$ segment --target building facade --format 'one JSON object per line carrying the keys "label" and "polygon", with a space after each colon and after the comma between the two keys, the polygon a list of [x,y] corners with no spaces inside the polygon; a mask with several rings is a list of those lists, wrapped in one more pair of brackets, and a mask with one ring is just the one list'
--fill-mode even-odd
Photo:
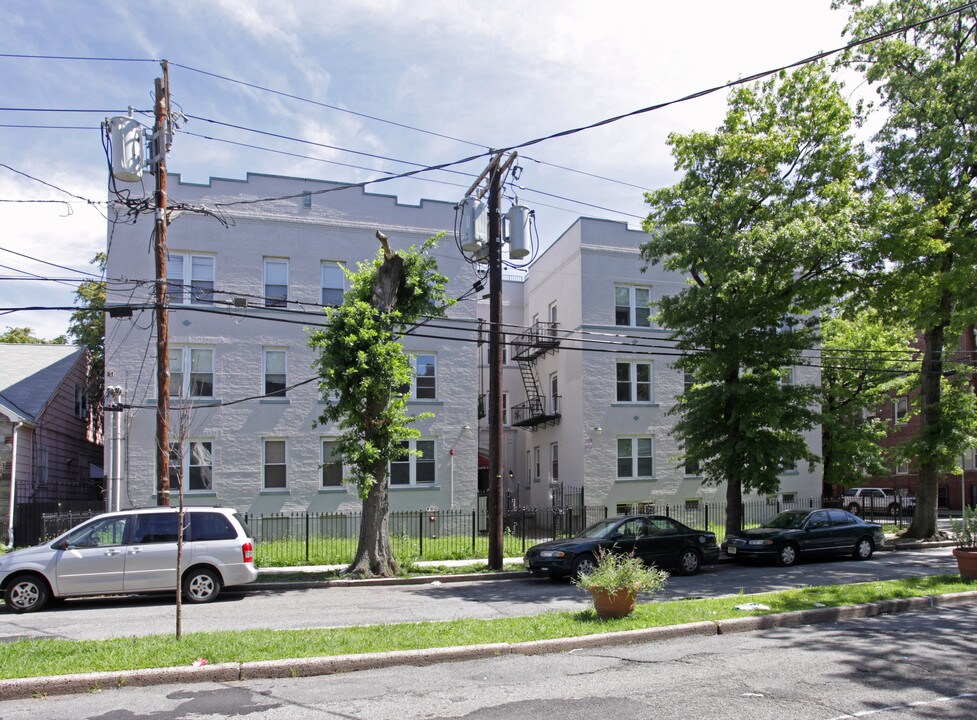
{"label": "building facade", "polygon": [[[384,232],[395,249],[419,244],[436,233],[446,232],[434,253],[452,298],[468,297],[448,309],[448,318],[423,324],[404,336],[416,370],[408,410],[434,416],[417,423],[422,436],[410,445],[423,454],[391,466],[391,509],[474,508],[488,481],[484,467],[488,444],[484,397],[488,389],[485,297],[471,297],[480,275],[455,246],[456,209],[452,203],[424,201],[417,205],[400,205],[395,198],[321,181],[251,174],[243,181],[215,179],[202,186],[170,176],[168,205],[180,211],[168,227],[171,485],[182,476],[187,503],[228,505],[252,513],[355,510],[361,502],[330,450],[338,428],[316,424],[323,408],[305,328],[324,322],[321,306],[341,303],[346,282],[342,270],[376,257],[376,230]],[[658,504],[722,500],[724,489],[704,486],[695,468],[687,467],[671,431],[676,419],[669,414],[684,386],[684,377],[670,365],[676,356],[666,330],[653,326],[650,303],[683,287],[683,277],[656,267],[643,272],[639,246],[645,236],[622,223],[581,218],[534,260],[523,277],[514,275],[503,283],[503,320],[505,327],[503,477],[510,507],[562,505],[566,488],[583,489],[583,502],[614,513]],[[110,224],[107,271],[106,385],[123,389],[121,506],[155,504],[155,390],[152,217],[140,214],[135,222]],[[782,476],[781,500],[819,496],[821,471],[803,469]],[[794,368],[794,382],[818,383],[816,368]],[[817,429],[806,437],[815,454],[821,449]]]}
{"label": "building facade", "polygon": [[0,535],[7,544],[30,545],[40,540],[41,514],[89,508],[103,498],[102,445],[96,441],[90,420],[87,376],[88,358],[85,348],[67,345],[0,344],[0,519]]}
{"label": "building facade", "polygon": [[[340,304],[347,283],[342,270],[375,259],[379,246],[374,234],[381,229],[395,250],[418,245],[437,233],[448,232],[434,251],[441,272],[450,278],[446,293],[455,299],[470,291],[477,277],[455,248],[453,233],[455,212],[453,204],[424,201],[419,206],[400,205],[396,198],[311,180],[251,174],[243,181],[214,179],[207,185],[184,184],[176,174],[168,182],[169,208],[188,208],[172,220],[167,233],[168,250],[171,483],[175,494],[181,468],[187,504],[222,504],[257,514],[297,511],[329,512],[361,505],[355,487],[345,483],[346,470],[330,453],[338,428],[316,423],[324,408],[306,328],[324,323],[322,306]],[[404,338],[417,370],[408,411],[435,415],[416,424],[422,436],[410,445],[424,454],[391,467],[392,509],[472,508],[476,500],[477,433],[475,429],[477,354],[474,340],[475,302],[456,303],[436,328],[421,327]],[[109,241],[106,340],[106,384],[123,388],[121,506],[155,505],[155,338],[152,308],[154,265],[151,215],[140,215],[135,223],[111,225]]]}
{"label": "building facade", "polygon": [[[725,500],[725,487],[705,486],[696,469],[685,464],[681,448],[671,432],[676,418],[669,414],[684,388],[685,376],[671,366],[677,354],[666,330],[655,325],[649,304],[686,286],[682,275],[645,265],[638,252],[645,235],[618,222],[580,218],[535,260],[523,282],[505,282],[504,324],[515,329],[509,334],[504,380],[506,402],[505,473],[510,504],[545,507],[566,487],[584,487],[586,505],[604,505],[610,513]],[[803,466],[782,475],[778,499],[788,502],[821,496],[821,469]],[[816,367],[792,367],[789,382],[818,384],[821,378]],[[820,453],[820,427],[804,434],[813,453]],[[483,428],[483,448],[488,442]]]}

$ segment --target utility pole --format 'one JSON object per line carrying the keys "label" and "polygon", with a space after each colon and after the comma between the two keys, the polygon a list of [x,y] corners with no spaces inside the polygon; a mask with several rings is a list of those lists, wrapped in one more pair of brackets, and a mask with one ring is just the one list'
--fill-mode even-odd
{"label": "utility pole", "polygon": [[156,430],[157,504],[163,506],[169,505],[169,405],[170,383],[168,355],[167,270],[166,227],[167,184],[166,156],[169,133],[170,111],[167,61],[162,60],[162,77],[155,80],[155,119],[153,139],[154,147],[153,160],[156,178],[155,203],[155,226],[154,230],[157,354],[157,405]]}
{"label": "utility pole", "polygon": [[[483,180],[488,176],[488,249],[490,314],[489,331],[489,400],[488,404],[489,452],[488,538],[489,542],[488,567],[494,570],[502,570],[504,557],[504,487],[502,475],[503,459],[503,431],[502,404],[503,400],[502,281],[502,232],[500,206],[501,201],[502,177],[517,157],[517,153],[511,153],[503,164],[503,153],[498,153],[468,191],[465,196],[471,195]],[[486,193],[482,190],[480,197]]]}

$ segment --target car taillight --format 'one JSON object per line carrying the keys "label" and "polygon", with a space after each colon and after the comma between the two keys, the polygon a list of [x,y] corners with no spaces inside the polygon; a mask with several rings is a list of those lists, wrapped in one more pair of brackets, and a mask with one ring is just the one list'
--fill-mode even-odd
{"label": "car taillight", "polygon": [[242,545],[243,559],[245,563],[253,562],[254,558],[254,549],[252,543],[248,542]]}

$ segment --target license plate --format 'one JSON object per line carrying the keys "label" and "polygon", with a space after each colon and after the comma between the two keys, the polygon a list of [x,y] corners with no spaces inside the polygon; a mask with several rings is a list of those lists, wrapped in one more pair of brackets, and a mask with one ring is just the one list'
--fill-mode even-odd
{"label": "license plate", "polygon": [[737,548],[733,546],[728,546],[727,551],[728,555],[735,555],[737,551]]}

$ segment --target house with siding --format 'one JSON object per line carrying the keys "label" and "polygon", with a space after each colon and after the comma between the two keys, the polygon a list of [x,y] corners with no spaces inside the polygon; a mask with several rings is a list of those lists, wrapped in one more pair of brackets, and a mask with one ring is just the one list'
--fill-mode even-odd
{"label": "house with siding", "polygon": [[38,540],[39,518],[42,513],[98,505],[103,499],[102,446],[92,437],[87,394],[87,350],[78,346],[60,345],[0,344],[0,515],[3,519],[0,533],[7,544],[30,544]]}

